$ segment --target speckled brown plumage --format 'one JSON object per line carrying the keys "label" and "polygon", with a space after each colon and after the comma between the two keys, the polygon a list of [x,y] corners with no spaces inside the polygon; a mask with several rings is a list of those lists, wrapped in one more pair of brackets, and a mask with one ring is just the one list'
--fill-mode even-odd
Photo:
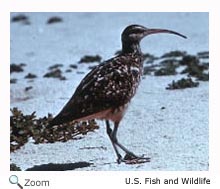
{"label": "speckled brown plumage", "polygon": [[[134,95],[138,86],[142,72],[142,62],[141,57],[134,54],[130,54],[129,59],[124,55],[120,55],[114,58],[102,63],[96,67],[83,79],[73,95],[69,101],[65,106],[59,115],[54,119],[54,123],[58,124],[74,120],[85,120],[87,116],[101,112],[106,110],[111,109],[112,113],[116,111],[120,107],[130,102],[131,99]],[[103,115],[104,117],[101,119],[108,119]]]}

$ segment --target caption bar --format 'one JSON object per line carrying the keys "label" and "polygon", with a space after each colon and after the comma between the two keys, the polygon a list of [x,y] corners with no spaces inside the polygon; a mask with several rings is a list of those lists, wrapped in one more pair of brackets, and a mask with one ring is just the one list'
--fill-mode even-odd
{"label": "caption bar", "polygon": [[174,184],[191,185],[207,185],[211,184],[211,182],[209,178],[205,177],[185,177],[169,178],[165,178],[161,179],[156,177],[154,178],[147,177],[145,178],[140,178],[136,177],[134,178],[129,177],[125,178],[125,184],[146,184],[151,185],[170,184]]}

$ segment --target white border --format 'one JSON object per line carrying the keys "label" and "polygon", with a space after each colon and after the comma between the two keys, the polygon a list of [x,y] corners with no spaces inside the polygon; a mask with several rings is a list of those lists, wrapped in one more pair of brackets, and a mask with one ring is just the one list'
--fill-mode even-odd
{"label": "white border", "polygon": [[[24,178],[28,177],[38,179],[50,179],[52,184],[51,188],[72,188],[78,186],[82,188],[94,187],[98,188],[109,187],[125,187],[124,181],[125,177],[138,177],[143,178],[148,177],[171,178],[189,176],[197,177],[198,176],[211,178],[212,185],[204,185],[204,187],[211,187],[220,186],[220,137],[220,113],[219,109],[220,105],[220,78],[220,60],[219,56],[220,52],[220,10],[217,1],[204,0],[200,1],[185,0],[180,2],[175,0],[155,0],[147,2],[146,0],[119,0],[115,1],[97,0],[16,0],[6,0],[1,2],[0,9],[0,21],[1,25],[0,30],[0,84],[1,88],[0,97],[0,122],[1,135],[0,140],[0,171],[0,184],[1,188],[15,188],[16,186],[9,184],[8,179],[12,172],[9,172],[9,162],[10,158],[9,147],[9,128],[10,122],[9,118],[10,92],[10,74],[9,70],[10,58],[10,12],[75,12],[87,11],[96,12],[147,12],[209,12],[210,38],[210,79],[209,83],[210,89],[209,121],[210,135],[210,170],[206,172],[133,172],[102,172],[98,171],[94,172],[22,172],[16,172],[19,177]],[[188,187],[203,188],[201,185],[186,185]],[[153,185],[137,185],[141,188],[151,187]],[[169,186],[157,185],[156,187],[171,187]]]}

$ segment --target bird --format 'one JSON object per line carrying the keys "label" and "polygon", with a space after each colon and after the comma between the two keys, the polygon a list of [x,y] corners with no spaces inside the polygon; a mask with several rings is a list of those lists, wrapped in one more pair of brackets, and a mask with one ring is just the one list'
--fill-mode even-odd
{"label": "bird", "polygon": [[[145,37],[152,34],[164,33],[173,34],[185,38],[186,36],[171,30],[163,29],[147,28],[143,25],[133,24],[126,27],[121,34],[121,38],[122,48],[120,53],[114,57],[101,63],[93,68],[82,80],[78,86],[70,99],[59,113],[52,120],[48,126],[52,126],[74,121],[85,121],[95,119],[104,120],[106,125],[106,131],[117,157],[117,162],[119,165],[122,161],[128,164],[142,163],[151,161],[149,157],[139,156],[130,151],[118,141],[117,133],[120,123],[124,116],[129,104],[137,91],[143,72],[143,60],[144,62],[143,54],[140,47],[140,41]],[[125,155],[123,158],[119,151],[124,151]],[[113,129],[110,125],[111,121],[114,124]]]}

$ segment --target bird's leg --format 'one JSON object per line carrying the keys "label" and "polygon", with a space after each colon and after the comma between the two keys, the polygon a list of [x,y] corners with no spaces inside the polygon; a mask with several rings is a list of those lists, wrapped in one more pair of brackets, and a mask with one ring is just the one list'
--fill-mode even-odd
{"label": "bird's leg", "polygon": [[[110,126],[110,124],[108,120],[106,120],[106,130],[108,135],[110,139],[116,154],[118,159],[117,160],[118,163],[124,162],[128,164],[142,163],[149,162],[151,158],[139,157],[132,152],[128,150],[128,149],[118,142],[117,137],[117,132],[119,124],[119,122],[115,122],[114,125],[114,129],[112,130]],[[126,154],[124,158],[123,159],[119,152],[117,146],[123,150]]]}
{"label": "bird's leg", "polygon": [[130,151],[125,147],[121,144],[119,143],[116,134],[117,136],[117,132],[119,124],[118,122],[115,122],[114,129],[112,133],[112,138],[114,143],[119,147],[127,154],[134,157],[137,157],[135,154]]}
{"label": "bird's leg", "polygon": [[118,159],[117,160],[118,163],[121,163],[122,159],[122,157],[119,152],[116,145],[115,144],[113,137],[113,133],[111,128],[110,125],[109,121],[107,119],[106,122],[106,130],[109,137],[111,141],[112,145],[114,149]]}
{"label": "bird's leg", "polygon": [[140,157],[136,155],[132,152],[128,150],[128,149],[118,142],[117,137],[117,132],[119,124],[118,122],[115,122],[114,127],[112,134],[112,140],[114,144],[115,144],[123,150],[126,154],[124,158],[125,159],[122,159],[123,162],[128,163],[140,163],[149,162],[150,160],[150,158],[146,158],[142,156]]}

